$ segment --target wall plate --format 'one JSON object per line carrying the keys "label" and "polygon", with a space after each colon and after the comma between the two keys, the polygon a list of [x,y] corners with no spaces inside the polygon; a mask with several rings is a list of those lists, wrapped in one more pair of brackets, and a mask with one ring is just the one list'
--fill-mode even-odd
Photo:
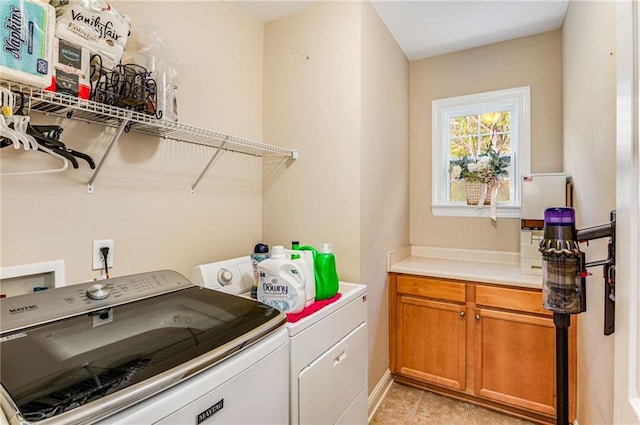
{"label": "wall plate", "polygon": [[110,248],[107,256],[108,264],[107,262],[108,268],[112,268],[114,264],[114,239],[108,240],[93,240],[92,259],[92,270],[103,270],[104,266],[102,254],[99,248],[106,247]]}

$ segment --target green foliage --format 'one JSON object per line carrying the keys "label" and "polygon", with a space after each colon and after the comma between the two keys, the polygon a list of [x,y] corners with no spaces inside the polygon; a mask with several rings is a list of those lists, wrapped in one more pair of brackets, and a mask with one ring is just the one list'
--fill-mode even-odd
{"label": "green foliage", "polygon": [[457,158],[468,156],[476,158],[487,153],[489,149],[493,149],[499,153],[505,155],[510,153],[511,125],[511,114],[507,111],[494,112],[472,115],[455,117],[451,119],[449,123],[450,157]]}
{"label": "green foliage", "polygon": [[494,179],[504,180],[509,174],[511,148],[510,144],[511,130],[511,113],[506,111],[456,117],[452,118],[449,123],[450,141],[450,158],[454,158],[450,162],[451,181],[459,180],[476,181],[487,183]]}
{"label": "green foliage", "polygon": [[462,202],[466,200],[465,181],[486,183],[491,184],[498,182],[498,201],[509,201],[510,195],[510,181],[509,177],[511,156],[511,113],[507,111],[491,112],[450,118],[449,124],[449,134],[450,182],[449,193],[451,202]]}

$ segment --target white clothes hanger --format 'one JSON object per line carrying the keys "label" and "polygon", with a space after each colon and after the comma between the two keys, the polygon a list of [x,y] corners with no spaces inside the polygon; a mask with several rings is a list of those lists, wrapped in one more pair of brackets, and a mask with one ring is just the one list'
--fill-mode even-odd
{"label": "white clothes hanger", "polygon": [[0,115],[0,127],[3,131],[3,134],[10,139],[14,144],[14,146],[17,150],[21,145],[26,150],[34,149],[37,150],[39,146],[36,140],[31,136],[15,129],[10,128],[6,122],[4,116]]}
{"label": "white clothes hanger", "polygon": [[[8,122],[6,121],[5,116],[10,116],[13,112],[15,105],[15,98],[9,90],[3,87],[0,87],[0,135],[12,141],[15,149],[19,149],[23,140],[15,131],[8,126]],[[24,146],[26,150],[31,148],[30,142],[27,142]]]}
{"label": "white clothes hanger", "polygon": [[10,122],[14,122],[14,129],[20,134],[17,134],[18,139],[23,142],[25,150],[33,149],[38,151],[39,145],[33,136],[27,134],[27,129],[30,118],[29,116],[19,115],[13,115],[13,111],[15,110],[16,99],[16,95],[12,92],[4,87],[0,87],[0,107],[2,107],[2,114],[5,116],[7,127]]}
{"label": "white clothes hanger", "polygon": [[13,93],[8,89],[4,87],[0,87],[0,106],[5,107],[5,106],[9,108],[10,108],[11,115],[12,114],[15,108],[16,99],[14,93]]}
{"label": "white clothes hanger", "polygon": [[[30,116],[18,115],[14,115],[13,118],[14,125],[14,129],[19,133],[18,137],[22,136],[26,138],[27,142],[31,145],[31,149],[37,150],[41,147],[38,143],[35,138],[27,133],[28,124],[30,120]],[[25,147],[25,151],[29,149]]]}
{"label": "white clothes hanger", "polygon": [[15,150],[22,146],[26,150],[41,150],[62,161],[62,166],[58,168],[17,172],[0,173],[1,176],[24,175],[52,173],[62,172],[66,170],[69,164],[68,160],[64,157],[43,146],[39,145],[33,136],[27,134],[26,132],[30,117],[26,116],[13,116],[15,129],[11,129],[5,120],[4,115],[5,110],[12,114],[15,107],[15,95],[10,91],[4,87],[0,87],[0,107],[3,113],[0,113],[0,136],[7,138],[13,142]]}
{"label": "white clothes hanger", "polygon": [[21,145],[21,141],[18,137],[15,130],[11,129],[7,124],[2,114],[0,114],[0,136],[11,140],[15,149],[19,149]]}
{"label": "white clothes hanger", "polygon": [[63,164],[60,168],[47,169],[41,170],[36,170],[17,172],[1,173],[0,176],[4,176],[25,175],[37,174],[56,173],[65,171],[68,167],[69,163],[67,159],[60,155],[43,146],[39,146],[39,149],[61,160]]}

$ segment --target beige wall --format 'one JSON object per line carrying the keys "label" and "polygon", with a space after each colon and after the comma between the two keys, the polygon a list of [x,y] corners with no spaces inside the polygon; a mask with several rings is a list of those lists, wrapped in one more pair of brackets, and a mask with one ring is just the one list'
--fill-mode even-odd
{"label": "beige wall", "polygon": [[[99,271],[91,271],[91,248],[93,239],[115,239],[115,265],[111,274],[120,275],[162,268],[172,268],[190,277],[191,269],[196,264],[247,254],[255,242],[261,238],[262,200],[262,161],[258,158],[235,153],[224,153],[201,182],[194,197],[190,192],[190,187],[213,153],[212,149],[128,134],[117,143],[96,181],[94,194],[86,194],[86,184],[93,172],[82,162],[79,169],[53,175],[5,177],[1,183],[1,263],[3,267],[60,259],[65,259],[67,282],[71,284],[93,278]],[[114,6],[131,15],[134,31],[140,28],[156,29],[176,50],[182,60],[177,79],[180,121],[185,123],[256,140],[262,140],[262,60],[263,26],[232,3],[208,2],[185,2],[177,9],[174,3],[113,2]],[[91,155],[96,161],[101,158],[114,130],[64,119],[56,119],[65,129],[62,139],[68,146]],[[4,149],[0,151],[3,171],[21,164],[36,168],[47,165],[45,154]],[[49,119],[33,113],[34,123],[43,123]]]}
{"label": "beige wall", "polygon": [[268,243],[289,245],[293,239],[316,247],[323,242],[332,242],[337,261],[339,275],[345,281],[359,281],[360,235],[359,209],[361,136],[360,119],[360,5],[354,2],[327,2],[312,6],[301,12],[265,25],[264,62],[264,137],[267,142],[278,140],[281,146],[300,148],[300,158],[292,164],[286,164],[278,159],[267,159],[264,164],[263,209],[263,236]]}
{"label": "beige wall", "polygon": [[368,284],[369,368],[369,392],[372,390],[389,367],[388,340],[388,297],[385,260],[387,252],[409,244],[409,145],[408,141],[409,121],[409,64],[406,58],[370,4],[365,2],[362,9],[362,114],[361,193],[360,217],[361,225],[361,254],[360,259],[361,281]]}
{"label": "beige wall", "polygon": [[373,388],[388,367],[388,345],[385,254],[389,251],[408,244],[408,62],[369,3],[347,2],[322,2],[294,15],[265,25],[265,140],[281,139],[290,146],[300,148],[300,159],[289,166],[277,160],[265,160],[264,179],[264,238],[270,243],[288,244],[296,238],[304,244],[318,245],[324,241],[333,241],[339,274],[342,280],[368,284],[369,363],[369,388]]}
{"label": "beige wall", "polygon": [[[609,214],[616,206],[615,188],[616,152],[616,2],[570,2],[563,26],[563,69],[564,169],[574,179],[574,201],[577,217],[577,227],[582,228],[603,224],[609,221]],[[579,316],[578,327],[578,411],[577,418],[580,424],[613,424],[613,382],[614,336],[603,336],[603,289],[602,268],[598,267],[590,271],[594,274],[587,279],[587,311]],[[586,252],[587,262],[607,258],[606,240],[580,245]]]}
{"label": "beige wall", "polygon": [[531,172],[537,173],[562,171],[562,123],[561,104],[562,48],[560,30],[412,62],[410,66],[410,120],[411,240],[411,244],[439,247],[518,252],[520,222],[516,219],[498,219],[496,225],[486,218],[435,217],[431,214],[431,102],[436,99],[523,86],[531,86]]}
{"label": "beige wall", "polygon": [[[184,2],[179,9],[171,2],[113,2],[114,6],[133,17],[133,31],[156,31],[176,50],[181,60],[177,79],[180,122],[238,136],[301,150],[298,162],[276,157],[259,158],[235,153],[223,153],[191,196],[190,187],[213,153],[212,149],[126,133],[114,147],[96,181],[94,194],[86,194],[86,184],[93,172],[86,166],[57,175],[9,177],[2,180],[1,266],[11,266],[64,258],[68,284],[91,279],[100,272],[91,270],[91,242],[95,239],[115,239],[115,264],[111,275],[122,275],[160,268],[175,269],[188,276],[195,264],[245,255],[259,239],[273,244],[289,244],[292,239],[317,246],[324,241],[333,241],[341,279],[369,284],[369,322],[370,388],[375,385],[388,366],[386,252],[408,244],[408,62],[369,3],[326,2],[265,27],[232,2]],[[67,145],[100,160],[115,130],[65,119],[46,117],[33,113],[34,123],[55,122],[65,126],[63,139]],[[51,164],[43,154],[37,158],[5,149],[1,151],[3,170]]]}

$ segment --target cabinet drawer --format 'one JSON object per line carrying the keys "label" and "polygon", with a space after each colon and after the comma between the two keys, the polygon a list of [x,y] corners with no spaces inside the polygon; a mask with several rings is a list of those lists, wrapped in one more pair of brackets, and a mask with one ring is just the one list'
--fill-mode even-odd
{"label": "cabinet drawer", "polygon": [[460,283],[434,278],[402,275],[397,278],[397,292],[400,293],[463,303],[466,301],[466,284]]}
{"label": "cabinet drawer", "polygon": [[476,285],[476,304],[479,305],[539,314],[552,315],[552,312],[545,309],[542,304],[542,295],[541,290],[527,290],[490,286]]}

